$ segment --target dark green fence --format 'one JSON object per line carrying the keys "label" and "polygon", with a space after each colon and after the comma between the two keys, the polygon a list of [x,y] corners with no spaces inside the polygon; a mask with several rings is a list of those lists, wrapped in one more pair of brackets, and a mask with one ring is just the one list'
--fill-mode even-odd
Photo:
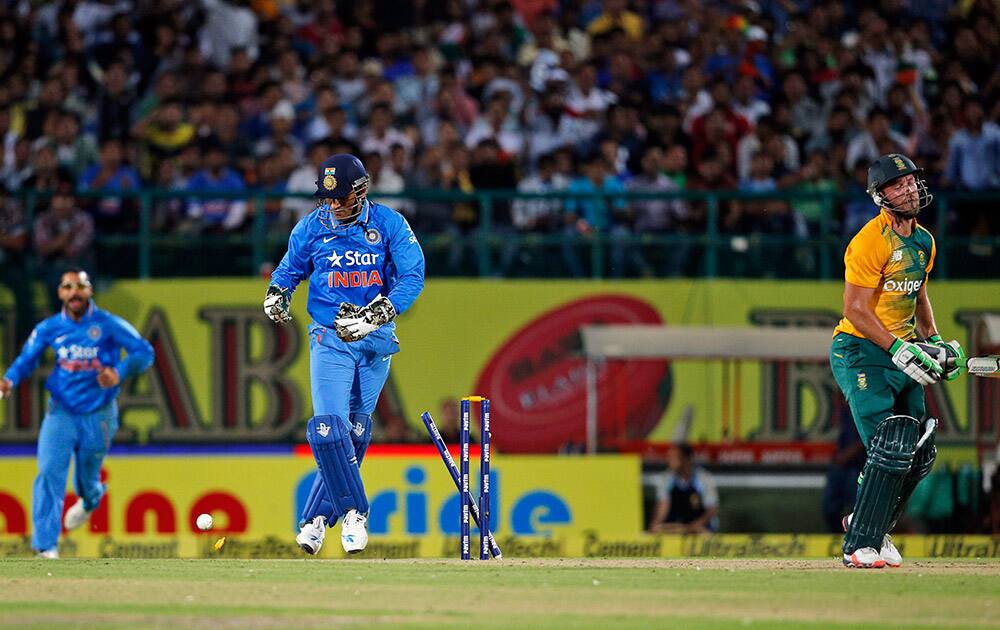
{"label": "dark green fence", "polygon": [[[593,278],[651,276],[829,278],[842,277],[842,253],[851,234],[844,233],[843,212],[845,204],[866,199],[863,195],[834,192],[779,192],[758,194],[726,191],[659,193],[628,192],[602,199],[592,194],[524,194],[511,191],[479,191],[472,193],[435,190],[416,190],[393,194],[372,194],[381,202],[415,208],[414,227],[428,257],[428,275],[547,277],[573,276],[573,261],[580,263],[576,273]],[[104,198],[128,199],[137,218],[137,230],[99,232],[94,243],[99,274],[112,277],[148,277],[207,275],[252,275],[266,271],[267,263],[276,264],[284,252],[291,223],[280,220],[271,223],[265,210],[272,201],[310,197],[301,194],[246,191],[238,194],[149,190],[107,193],[79,192],[81,204],[94,203]],[[585,236],[572,236],[561,230],[535,232],[494,225],[498,209],[519,200],[569,201],[573,198],[626,206],[645,200],[679,200],[696,209],[699,218],[673,231],[637,233],[628,230],[604,231]],[[989,195],[965,193],[936,193],[935,203],[921,215],[921,223],[928,225],[937,238],[938,252],[935,277],[1000,277],[1000,234],[973,236],[956,232],[965,207],[1000,201],[1000,193]],[[195,231],[157,230],[154,226],[154,205],[167,199],[246,199],[251,216],[242,230],[225,234],[205,234]],[[738,232],[725,227],[721,209],[731,202],[763,202],[790,204],[810,203],[821,211],[808,223],[807,232]],[[424,210],[434,205],[438,212],[459,204],[469,205],[479,220],[472,229],[458,230],[446,220],[424,221]],[[29,221],[45,206],[48,194],[25,190],[19,193]],[[648,261],[648,269],[635,261]]]}

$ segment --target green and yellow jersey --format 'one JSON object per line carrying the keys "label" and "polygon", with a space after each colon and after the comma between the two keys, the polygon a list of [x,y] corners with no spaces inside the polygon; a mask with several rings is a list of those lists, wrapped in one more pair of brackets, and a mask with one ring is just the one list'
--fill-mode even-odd
{"label": "green and yellow jersey", "polygon": [[[908,340],[915,336],[916,323],[915,316],[917,297],[933,266],[937,248],[933,236],[913,219],[913,230],[908,238],[893,231],[891,218],[884,209],[853,237],[845,253],[845,280],[851,284],[876,290],[877,302],[875,310],[877,317],[892,334],[901,339]],[[857,337],[865,338],[845,316],[839,323],[833,335],[843,332]]]}

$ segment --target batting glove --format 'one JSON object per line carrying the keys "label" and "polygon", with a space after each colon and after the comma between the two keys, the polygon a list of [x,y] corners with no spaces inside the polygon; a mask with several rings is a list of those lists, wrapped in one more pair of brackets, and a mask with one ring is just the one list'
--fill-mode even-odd
{"label": "batting glove", "polygon": [[263,304],[263,310],[267,317],[276,323],[280,324],[290,322],[292,317],[289,311],[290,307],[290,289],[279,287],[275,285],[269,285]]}
{"label": "batting glove", "polygon": [[357,309],[351,316],[345,312],[345,304],[341,304],[341,311],[334,323],[335,332],[340,339],[346,342],[352,342],[360,340],[383,325],[393,320],[396,316],[395,308],[385,296],[379,295],[369,304],[360,308],[353,305],[346,305]]}
{"label": "batting glove", "polygon": [[960,359],[966,358],[965,352],[956,339],[948,342],[944,342],[939,334],[934,334],[927,341],[943,349],[945,360],[943,364],[943,378],[948,381],[956,379],[961,373],[962,369],[958,364]]}
{"label": "batting glove", "polygon": [[889,349],[894,365],[918,383],[926,386],[940,380],[943,370],[941,365],[916,344],[896,339]]}

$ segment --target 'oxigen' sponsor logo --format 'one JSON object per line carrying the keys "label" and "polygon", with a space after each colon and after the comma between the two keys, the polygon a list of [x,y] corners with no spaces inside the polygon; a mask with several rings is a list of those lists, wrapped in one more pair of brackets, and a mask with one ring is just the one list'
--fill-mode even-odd
{"label": "'oxigen' sponsor logo", "polygon": [[905,279],[901,281],[887,280],[883,286],[883,290],[889,292],[896,292],[909,293],[917,291],[923,283],[923,280],[917,280]]}

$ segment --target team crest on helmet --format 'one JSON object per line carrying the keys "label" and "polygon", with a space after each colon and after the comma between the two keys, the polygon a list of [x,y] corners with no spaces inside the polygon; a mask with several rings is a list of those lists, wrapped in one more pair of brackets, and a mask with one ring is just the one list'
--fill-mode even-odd
{"label": "team crest on helmet", "polygon": [[335,175],[336,171],[336,167],[325,167],[324,172],[323,185],[325,189],[331,190],[336,188],[337,182]]}
{"label": "team crest on helmet", "polygon": [[907,169],[907,166],[899,156],[894,156],[893,161],[895,165],[899,171],[903,171]]}
{"label": "team crest on helmet", "polygon": [[866,373],[860,371],[857,376],[857,385],[859,390],[866,390],[868,386],[867,378],[866,377]]}
{"label": "team crest on helmet", "polygon": [[380,243],[382,239],[380,232],[374,228],[368,228],[365,233],[365,238],[368,243],[372,245],[376,245]]}

